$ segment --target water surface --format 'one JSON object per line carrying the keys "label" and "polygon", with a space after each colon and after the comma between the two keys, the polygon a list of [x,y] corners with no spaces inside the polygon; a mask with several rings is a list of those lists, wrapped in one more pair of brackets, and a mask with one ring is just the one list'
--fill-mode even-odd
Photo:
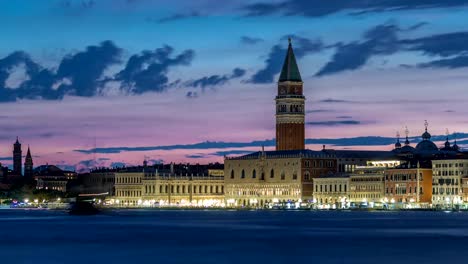
{"label": "water surface", "polygon": [[420,212],[321,212],[299,211],[152,211],[138,210],[114,211],[95,216],[70,216],[63,212],[49,211],[0,210],[0,263],[158,263],[367,263],[434,263],[449,262],[468,263],[468,213]]}

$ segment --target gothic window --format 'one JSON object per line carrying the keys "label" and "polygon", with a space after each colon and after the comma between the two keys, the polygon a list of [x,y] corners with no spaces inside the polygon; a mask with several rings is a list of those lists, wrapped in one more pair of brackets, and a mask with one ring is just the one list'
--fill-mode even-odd
{"label": "gothic window", "polygon": [[252,173],[252,178],[254,178],[255,180],[256,176],[256,170],[254,169]]}
{"label": "gothic window", "polygon": [[310,161],[305,161],[305,167],[310,167]]}
{"label": "gothic window", "polygon": [[272,169],[270,173],[270,178],[274,178],[274,170]]}
{"label": "gothic window", "polygon": [[265,174],[263,171],[261,174],[261,180],[264,180],[265,178]]}
{"label": "gothic window", "polygon": [[243,169],[241,173],[241,178],[245,178],[245,172]]}
{"label": "gothic window", "polygon": [[285,175],[284,170],[281,174],[281,180],[285,180]]}
{"label": "gothic window", "polygon": [[231,179],[234,179],[234,170],[231,170]]}
{"label": "gothic window", "polygon": [[307,170],[304,175],[304,180],[309,180],[310,178],[310,174]]}
{"label": "gothic window", "polygon": [[293,174],[293,180],[297,180],[297,174],[295,171]]}
{"label": "gothic window", "polygon": [[322,168],[323,166],[323,161],[319,161],[319,167]]}

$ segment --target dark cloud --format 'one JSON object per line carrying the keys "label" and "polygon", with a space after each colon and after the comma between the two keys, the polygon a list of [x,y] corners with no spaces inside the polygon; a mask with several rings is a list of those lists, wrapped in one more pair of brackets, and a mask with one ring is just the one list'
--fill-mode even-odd
{"label": "dark cloud", "polygon": [[[176,145],[158,146],[136,147],[117,147],[75,150],[74,151],[86,154],[101,153],[105,154],[108,153],[134,152],[164,150],[173,150],[188,149],[192,150],[201,149],[225,149],[232,148],[236,149],[243,148],[250,148],[273,147],[276,145],[274,139],[246,142],[204,142],[184,145],[182,144]],[[321,144],[344,146],[354,146],[377,145],[387,145],[395,143],[396,138],[390,137],[367,136],[365,137],[346,138],[326,139],[321,138],[317,139],[306,139],[306,144]],[[464,138],[468,138],[468,133],[455,133],[448,136],[451,138],[456,138],[460,139]],[[445,141],[446,135],[433,135],[432,140],[437,141]],[[231,150],[220,151],[209,154],[212,155],[224,156],[224,154],[229,154]],[[409,138],[411,142],[418,142],[422,139],[420,135]],[[232,150],[232,154],[244,154],[242,153],[235,153],[242,150]],[[244,150],[249,153],[251,151]],[[362,124],[367,122],[361,122]]]}
{"label": "dark cloud", "polygon": [[334,110],[326,109],[315,109],[311,110],[307,110],[306,113],[320,113],[331,112],[335,112]]}
{"label": "dark cloud", "polygon": [[250,147],[254,146],[258,147],[265,146],[275,146],[275,140],[265,140],[263,141],[241,142],[212,142],[208,141],[199,143],[184,145],[153,146],[143,147],[118,147],[102,148],[98,148],[86,150],[75,150],[73,151],[87,154],[100,153],[117,153],[126,152],[145,151],[164,150],[187,149],[209,149],[216,148],[220,149],[231,148],[235,148]]}
{"label": "dark cloud", "polygon": [[[468,36],[468,32],[460,32],[441,34],[412,39],[400,39],[397,32],[404,31],[392,23],[388,23],[383,25],[379,25],[364,33],[362,40],[348,43],[339,43],[335,45],[336,51],[331,60],[316,73],[316,76],[321,76],[338,73],[349,70],[355,70],[362,67],[374,56],[378,56],[391,55],[400,51],[412,51],[421,52],[425,55],[430,56],[439,56],[447,58],[432,61],[415,65],[421,68],[437,68],[441,67],[448,68],[455,68],[468,67]],[[422,23],[414,26],[410,29],[421,27]],[[402,67],[413,67],[410,65],[402,65]]]}
{"label": "dark cloud", "polygon": [[468,5],[468,0],[455,0],[451,1],[429,0],[371,0],[348,0],[344,1],[338,0],[321,1],[299,0],[285,0],[287,1],[272,3],[256,3],[247,5],[243,7],[247,16],[265,16],[274,14],[303,16],[310,17],[320,17],[343,11],[354,14],[359,14],[371,12],[379,12],[405,10],[436,8],[443,8],[463,6]]}
{"label": "dark cloud", "polygon": [[222,85],[231,80],[237,78],[239,78],[245,75],[246,71],[243,69],[239,68],[235,68],[232,72],[231,74],[219,75],[213,75],[201,78],[196,80],[188,81],[186,84],[187,87],[191,87],[198,88],[196,87],[204,88],[209,86],[213,86]]}
{"label": "dark cloud", "polygon": [[272,47],[265,62],[265,66],[254,74],[249,81],[253,83],[261,84],[268,83],[273,83],[275,75],[279,73],[282,67],[287,49],[287,45],[283,44],[288,37],[292,37],[293,41],[294,51],[296,59],[300,59],[309,54],[315,53],[321,51],[324,47],[322,41],[318,40],[311,40],[306,38],[295,36],[286,36],[281,38],[282,44],[279,44]]}
{"label": "dark cloud", "polygon": [[140,94],[149,91],[161,92],[168,87],[168,79],[167,74],[170,68],[173,67],[183,65],[189,65],[193,59],[195,54],[193,50],[186,50],[174,57],[172,57],[174,50],[171,46],[165,45],[164,47],[156,49],[155,51],[144,51],[139,54],[136,54],[130,57],[124,69],[115,76],[115,80],[122,82],[122,89],[127,92],[131,93]]}
{"label": "dark cloud", "polygon": [[[110,41],[105,41],[97,45],[88,46],[85,50],[67,55],[63,58],[55,72],[45,68],[33,61],[27,53],[20,51],[14,52],[4,58],[0,59],[0,102],[14,101],[18,99],[36,99],[59,100],[68,95],[90,97],[103,94],[106,84],[111,82],[117,83],[118,87],[126,94],[139,94],[150,91],[160,92],[168,88],[179,85],[181,79],[170,83],[167,75],[171,67],[190,64],[194,56],[194,50],[186,50],[179,54],[173,56],[174,50],[171,46],[164,46],[153,51],[145,51],[131,56],[122,70],[113,76],[104,76],[106,71],[112,66],[119,65],[122,61],[123,50]],[[19,67],[23,67],[26,76],[18,88],[7,87],[6,82],[9,77]],[[232,76],[241,73],[246,73],[237,68]]]}
{"label": "dark cloud", "polygon": [[112,162],[110,165],[110,167],[117,168],[121,168],[126,167],[126,163],[122,162]]}
{"label": "dark cloud", "polygon": [[198,93],[193,91],[189,91],[188,93],[187,91],[186,97],[189,98],[196,98],[198,97]]}
{"label": "dark cloud", "polygon": [[446,110],[444,112],[449,113],[453,113],[456,111],[452,110]]}
{"label": "dark cloud", "polygon": [[74,95],[88,97],[96,95],[99,84],[99,80],[102,76],[105,70],[111,66],[120,62],[122,50],[110,41],[104,41],[98,46],[88,46],[85,51],[79,52],[75,54],[66,56],[62,61],[57,71],[56,78],[60,80],[66,78],[70,80],[71,84],[63,84],[58,87],[58,93],[62,95]]}
{"label": "dark cloud", "polygon": [[351,116],[338,116],[335,118],[342,119],[349,119],[353,117]]}
{"label": "dark cloud", "polygon": [[327,98],[329,99],[325,99],[318,101],[321,103],[353,103],[353,101],[352,101],[337,99]]}
{"label": "dark cloud", "polygon": [[242,36],[241,39],[241,43],[249,45],[254,45],[256,44],[265,41],[261,38],[252,37],[246,36]]}
{"label": "dark cloud", "polygon": [[[100,86],[100,79],[104,71],[110,66],[119,62],[121,53],[121,49],[117,47],[110,41],[105,41],[97,46],[88,46],[85,51],[75,53],[68,55],[62,59],[56,73],[42,67],[38,64],[31,60],[28,54],[21,52],[15,52],[0,60],[0,101],[14,101],[17,99],[46,99],[51,100],[60,99],[67,95],[85,96],[87,97],[96,95]],[[5,81],[8,77],[12,68],[23,64],[29,79],[24,81],[17,89],[10,89],[5,86]],[[58,83],[61,85],[54,87]]]}
{"label": "dark cloud", "polygon": [[183,13],[171,15],[171,16],[161,18],[156,20],[152,19],[149,19],[149,21],[155,21],[159,23],[166,23],[181,20],[189,18],[194,18],[199,17],[202,15],[198,12],[193,12],[184,14]]}
{"label": "dark cloud", "polygon": [[316,126],[343,126],[356,125],[367,124],[360,121],[354,120],[345,120],[341,121],[321,121],[307,122],[307,125]]}
{"label": "dark cloud", "polygon": [[466,44],[468,41],[468,32],[455,32],[453,33],[441,34],[425,37],[413,39],[406,39],[401,41],[401,43],[406,45],[406,50],[418,51],[422,51],[424,54],[432,56],[441,56],[446,57],[455,55],[459,55],[461,53],[468,53],[468,47]]}
{"label": "dark cloud", "polygon": [[204,158],[208,157],[202,154],[195,154],[193,155],[188,155],[184,156],[187,158],[196,159]]}
{"label": "dark cloud", "polygon": [[453,58],[437,60],[432,61],[425,63],[418,64],[417,66],[421,68],[457,68],[468,67],[468,55],[463,55],[465,56],[458,56]]}
{"label": "dark cloud", "polygon": [[386,24],[382,25],[379,25],[364,33],[364,41],[358,42],[353,42],[345,44],[339,43],[336,46],[337,49],[330,62],[328,62],[315,76],[323,76],[347,70],[354,70],[363,67],[371,57],[377,55],[389,55],[395,53],[399,48],[399,43],[397,33],[400,29],[396,25],[390,24]]}
{"label": "dark cloud", "polygon": [[407,28],[407,31],[413,31],[421,28],[422,27],[423,27],[429,24],[430,23],[425,22],[421,22],[419,23],[418,23]]}
{"label": "dark cloud", "polygon": [[0,157],[0,161],[11,161],[12,159],[12,157]]}
{"label": "dark cloud", "polygon": [[233,155],[242,155],[251,153],[251,151],[241,150],[231,150],[227,151],[218,151],[214,153],[210,154],[212,155],[224,157],[224,156]]}

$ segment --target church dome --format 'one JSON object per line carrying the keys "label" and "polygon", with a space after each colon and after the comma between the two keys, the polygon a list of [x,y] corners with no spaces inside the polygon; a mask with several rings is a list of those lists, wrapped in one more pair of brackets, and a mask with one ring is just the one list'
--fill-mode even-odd
{"label": "church dome", "polygon": [[402,145],[401,144],[398,140],[395,144],[395,147],[396,149],[401,148]]}
{"label": "church dome", "polygon": [[432,141],[428,140],[424,140],[417,144],[416,149],[419,152],[434,152],[438,151],[438,149],[437,147]]}
{"label": "church dome", "polygon": [[430,140],[431,136],[431,134],[426,130],[422,135],[423,140]]}
{"label": "church dome", "polygon": [[415,148],[408,145],[403,146],[400,150],[400,152],[405,153],[413,153],[415,150]]}

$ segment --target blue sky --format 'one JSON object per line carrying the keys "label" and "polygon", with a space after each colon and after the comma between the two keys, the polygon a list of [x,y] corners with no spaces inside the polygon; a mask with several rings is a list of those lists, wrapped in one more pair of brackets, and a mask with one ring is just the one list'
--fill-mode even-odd
{"label": "blue sky", "polygon": [[[380,136],[389,138],[409,127],[411,136],[418,137],[424,129],[424,120],[428,119],[433,135],[443,135],[448,127],[450,132],[467,132],[466,110],[468,71],[468,28],[466,24],[468,1],[392,0],[307,1],[303,0],[263,1],[213,1],[89,0],[0,1],[0,25],[3,35],[0,44],[0,119],[6,128],[0,134],[0,157],[5,165],[10,163],[11,145],[17,135],[33,149],[38,164],[47,162],[76,167],[97,155],[79,149],[136,147],[136,151],[116,153],[100,153],[101,166],[117,162],[132,164],[140,163],[146,155],[154,160],[207,162],[222,161],[222,156],[212,153],[239,153],[258,149],[258,144],[237,145],[224,149],[212,144],[194,145],[200,148],[170,149],[156,146],[191,145],[209,141],[233,143],[272,140],[274,136],[274,110],[273,101],[277,77],[287,43],[286,37],[291,35],[305,85],[308,115],[307,138],[354,138],[362,136]],[[383,140],[378,148],[389,149],[388,140]],[[334,148],[351,147],[340,142]],[[308,147],[317,147],[321,143],[313,141]]]}

